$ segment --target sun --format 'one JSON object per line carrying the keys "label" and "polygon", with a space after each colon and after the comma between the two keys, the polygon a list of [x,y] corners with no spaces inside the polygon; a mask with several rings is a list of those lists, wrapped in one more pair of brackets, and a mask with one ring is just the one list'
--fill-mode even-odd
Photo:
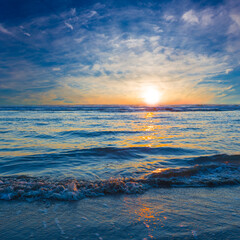
{"label": "sun", "polygon": [[148,87],[150,88],[145,89],[143,95],[144,102],[149,105],[154,105],[158,104],[161,98],[161,94],[157,89],[153,87]]}

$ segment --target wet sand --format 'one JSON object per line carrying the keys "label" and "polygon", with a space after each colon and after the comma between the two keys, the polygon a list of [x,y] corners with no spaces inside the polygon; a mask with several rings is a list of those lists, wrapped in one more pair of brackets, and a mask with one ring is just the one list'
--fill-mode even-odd
{"label": "wet sand", "polygon": [[60,201],[37,201],[33,202],[9,201],[0,201],[0,239],[3,240],[35,239],[39,240],[54,239],[70,239],[74,240],[81,239],[166,239],[228,239],[235,240],[239,239],[240,233],[240,212],[239,208],[240,196],[240,186],[234,186],[232,187],[200,188],[180,188],[152,189],[143,194],[135,195],[117,195],[83,199],[79,201],[66,202]]}

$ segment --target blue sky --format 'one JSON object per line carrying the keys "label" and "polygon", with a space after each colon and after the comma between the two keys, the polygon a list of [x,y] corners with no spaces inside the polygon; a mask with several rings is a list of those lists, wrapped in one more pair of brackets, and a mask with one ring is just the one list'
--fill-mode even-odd
{"label": "blue sky", "polygon": [[54,0],[50,1],[42,0],[0,0],[1,5],[0,12],[0,105],[51,104],[141,104],[144,91],[148,86],[159,90],[162,96],[161,104],[200,103],[240,103],[240,0],[215,1],[86,1]]}

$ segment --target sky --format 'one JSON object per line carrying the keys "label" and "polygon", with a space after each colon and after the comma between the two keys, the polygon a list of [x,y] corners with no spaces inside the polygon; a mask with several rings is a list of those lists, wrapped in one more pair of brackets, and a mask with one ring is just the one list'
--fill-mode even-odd
{"label": "sky", "polygon": [[240,0],[213,1],[207,0],[140,1],[126,0],[112,1],[50,0],[0,0],[0,105],[41,105],[84,104],[143,104],[143,98],[145,90],[151,88],[159,92],[161,96],[160,104],[240,104]]}

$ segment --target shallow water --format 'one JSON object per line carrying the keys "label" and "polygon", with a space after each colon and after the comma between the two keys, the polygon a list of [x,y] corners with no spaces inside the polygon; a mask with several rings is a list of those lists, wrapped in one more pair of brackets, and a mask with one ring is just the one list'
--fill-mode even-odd
{"label": "shallow water", "polygon": [[201,240],[238,240],[240,235],[240,212],[239,208],[240,194],[240,189],[238,185],[233,187],[203,188],[170,188],[153,189],[143,194],[131,195],[124,194],[107,196],[95,198],[86,198],[79,201],[70,202],[68,201],[35,201],[29,203],[25,201],[4,201],[0,202],[0,219],[3,220],[0,225],[0,239],[5,240],[34,239],[38,240],[53,239],[90,240],[120,240],[124,239],[147,240],[153,239],[164,240],[174,239]]}
{"label": "shallow water", "polygon": [[210,187],[240,184],[240,105],[189,105],[187,106],[166,106],[157,108],[130,106],[86,106],[0,107],[0,199],[8,200],[15,199],[36,199],[78,200],[84,198],[119,193],[142,193],[152,188],[173,187]]}

